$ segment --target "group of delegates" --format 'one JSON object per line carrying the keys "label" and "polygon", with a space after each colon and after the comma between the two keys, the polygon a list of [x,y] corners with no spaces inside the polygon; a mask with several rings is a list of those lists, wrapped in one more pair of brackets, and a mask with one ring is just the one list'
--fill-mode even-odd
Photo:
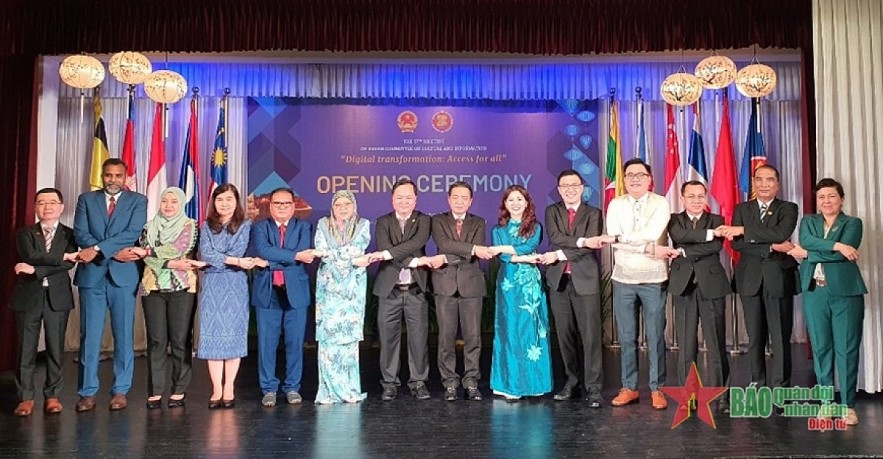
{"label": "group of delegates", "polygon": [[[637,360],[638,318],[641,310],[649,346],[649,383],[653,409],[665,409],[665,300],[671,292],[677,312],[676,332],[684,348],[678,359],[678,380],[683,383],[698,350],[697,328],[700,321],[709,350],[707,385],[726,386],[729,376],[726,348],[724,297],[733,291],[719,257],[726,239],[741,255],[733,280],[745,309],[752,383],[767,384],[764,348],[769,336],[773,352],[771,386],[789,386],[793,296],[802,289],[818,384],[833,386],[835,365],[840,382],[840,402],[849,406],[848,424],[858,423],[854,408],[865,287],[856,264],[863,222],[842,213],[843,187],[833,179],[821,179],[815,189],[820,214],[803,218],[797,244],[789,242],[797,223],[797,205],[777,199],[779,172],[770,165],[757,168],[752,181],[757,198],[736,207],[731,226],[706,210],[707,188],[700,182],[686,182],[680,190],[685,212],[671,214],[666,199],[650,191],[652,169],[638,158],[624,164],[626,194],[611,201],[604,223],[600,210],[583,202],[584,180],[575,170],[564,170],[557,178],[561,200],[545,208],[545,231],[552,249],[544,254],[537,251],[544,236],[533,199],[525,188],[515,184],[504,191],[490,246],[486,242],[486,220],[469,212],[474,192],[468,183],[456,182],[448,188],[449,211],[431,216],[417,210],[417,186],[406,177],[393,184],[391,212],[376,219],[374,234],[377,252],[365,253],[371,239],[371,223],[359,215],[355,196],[347,190],[333,194],[330,215],[320,219],[314,236],[310,223],[294,217],[294,192],[284,187],[271,193],[270,217],[253,223],[246,217],[237,187],[224,183],[214,190],[203,227],[184,214],[184,192],[176,187],[163,190],[158,215],[146,222],[146,197],[124,190],[126,163],[113,158],[103,164],[103,189],[79,196],[73,230],[57,222],[64,208],[62,193],[52,187],[38,191],[35,199],[38,222],[17,232],[17,248],[22,261],[14,267],[18,278],[13,302],[20,336],[17,416],[31,415],[34,402],[33,370],[40,325],[45,326],[48,361],[44,408],[47,413],[60,413],[62,340],[73,298],[67,271],[78,265],[74,282],[80,289],[81,337],[77,412],[93,410],[99,386],[97,368],[100,340],[108,310],[115,343],[111,410],[125,409],[132,382],[134,303],[140,284],[148,335],[148,408],[159,408],[167,391],[169,408],[183,407],[192,372],[192,331],[196,310],[200,313],[198,358],[207,360],[212,387],[209,409],[234,407],[234,384],[241,358],[246,356],[249,306],[254,306],[258,333],[258,378],[264,407],[275,406],[280,389],[289,404],[301,403],[302,352],[310,286],[305,266],[320,259],[315,296],[319,379],[316,404],[364,401],[359,374],[359,342],[362,338],[369,264],[379,263],[373,292],[378,298],[382,400],[392,400],[398,396],[402,322],[407,326],[409,390],[416,399],[428,399],[428,294],[434,295],[439,327],[438,365],[447,400],[480,399],[481,306],[487,293],[479,260],[499,259],[490,388],[508,401],[552,392],[549,308],[554,318],[566,379],[554,400],[576,399],[581,389],[591,408],[601,407],[601,314],[599,250],[610,244],[614,254],[612,278],[615,317],[621,344],[622,387],[611,403],[619,407],[639,401]],[[464,374],[457,374],[455,343],[459,329],[463,338]],[[284,336],[285,360],[283,380],[276,375],[276,349]],[[428,257],[424,247],[431,236],[439,252]],[[203,273],[197,301],[197,270]],[[250,290],[246,272],[253,271]]]}

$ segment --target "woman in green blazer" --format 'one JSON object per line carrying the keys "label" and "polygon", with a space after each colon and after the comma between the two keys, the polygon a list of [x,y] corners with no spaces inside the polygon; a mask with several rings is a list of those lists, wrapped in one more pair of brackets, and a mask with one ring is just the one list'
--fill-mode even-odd
{"label": "woman in green blazer", "polygon": [[798,259],[806,258],[799,267],[805,315],[812,347],[817,383],[822,386],[834,386],[834,372],[835,364],[839,378],[840,402],[848,407],[848,413],[845,417],[848,425],[858,425],[858,418],[854,409],[860,344],[862,337],[864,310],[864,295],[868,292],[856,262],[862,238],[863,223],[859,218],[848,216],[842,212],[844,193],[842,185],[834,179],[823,178],[814,187],[819,214],[805,216],[801,222],[799,232],[799,245],[790,253]]}

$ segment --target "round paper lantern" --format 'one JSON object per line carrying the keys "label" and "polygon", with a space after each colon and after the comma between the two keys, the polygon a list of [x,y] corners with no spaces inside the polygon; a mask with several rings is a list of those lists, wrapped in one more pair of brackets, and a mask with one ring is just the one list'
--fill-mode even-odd
{"label": "round paper lantern", "polygon": [[101,63],[93,57],[84,55],[72,55],[64,59],[61,64],[59,70],[59,74],[63,82],[73,87],[83,89],[93,88],[102,83],[105,77],[105,70]]}
{"label": "round paper lantern", "polygon": [[148,58],[138,52],[120,52],[113,55],[109,61],[108,65],[110,73],[120,82],[133,85],[142,83],[152,71],[152,66]]}
{"label": "round paper lantern", "polygon": [[700,99],[703,88],[702,83],[696,76],[683,72],[678,72],[667,77],[663,82],[660,89],[663,99],[668,103],[675,106],[684,106],[691,105]]}
{"label": "round paper lantern", "polygon": [[755,98],[767,96],[774,90],[777,82],[777,77],[775,71],[769,66],[755,62],[739,70],[736,77],[736,86],[739,92],[747,97]]}
{"label": "round paper lantern", "polygon": [[186,94],[188,89],[186,80],[179,74],[173,71],[167,70],[160,70],[150,74],[144,82],[144,89],[148,96],[154,101],[162,103],[174,103],[183,98]]}
{"label": "round paper lantern", "polygon": [[705,88],[710,89],[721,89],[732,83],[736,77],[737,72],[737,68],[734,62],[726,56],[713,55],[704,59],[697,64],[694,73],[697,78],[699,78]]}

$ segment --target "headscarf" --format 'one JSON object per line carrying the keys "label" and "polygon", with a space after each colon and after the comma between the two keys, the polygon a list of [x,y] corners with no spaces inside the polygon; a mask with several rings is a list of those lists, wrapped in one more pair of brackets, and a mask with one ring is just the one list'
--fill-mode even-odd
{"label": "headscarf", "polygon": [[145,226],[148,245],[149,244],[154,247],[173,243],[180,235],[185,225],[192,220],[184,213],[185,201],[185,195],[183,190],[177,187],[168,187],[160,194],[160,199],[170,193],[174,195],[178,198],[179,206],[178,212],[170,217],[165,217],[159,209],[153,220],[152,218]]}
{"label": "headscarf", "polygon": [[[355,233],[356,225],[359,220],[356,198],[352,192],[348,190],[339,190],[332,196],[330,214],[328,218],[329,222],[329,229],[332,236],[339,245],[344,245],[350,242]],[[351,217],[344,221],[342,226],[338,226],[338,222],[334,216],[334,205],[338,200],[343,198],[350,200],[353,204],[353,213]]]}

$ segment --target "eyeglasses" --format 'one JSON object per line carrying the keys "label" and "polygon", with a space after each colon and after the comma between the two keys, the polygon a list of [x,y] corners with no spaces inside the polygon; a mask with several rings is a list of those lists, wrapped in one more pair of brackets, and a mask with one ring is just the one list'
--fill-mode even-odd
{"label": "eyeglasses", "polygon": [[271,202],[271,204],[276,207],[284,208],[292,206],[294,203],[290,201],[288,202],[284,202],[275,201]]}
{"label": "eyeglasses", "polygon": [[650,174],[644,173],[629,173],[624,176],[627,180],[638,179],[643,179],[650,176]]}
{"label": "eyeglasses", "polygon": [[581,184],[568,184],[566,185],[558,185],[558,188],[562,190],[576,190],[584,186]]}
{"label": "eyeglasses", "polygon": [[63,203],[59,201],[39,201],[35,204],[38,206],[55,206],[60,205]]}

